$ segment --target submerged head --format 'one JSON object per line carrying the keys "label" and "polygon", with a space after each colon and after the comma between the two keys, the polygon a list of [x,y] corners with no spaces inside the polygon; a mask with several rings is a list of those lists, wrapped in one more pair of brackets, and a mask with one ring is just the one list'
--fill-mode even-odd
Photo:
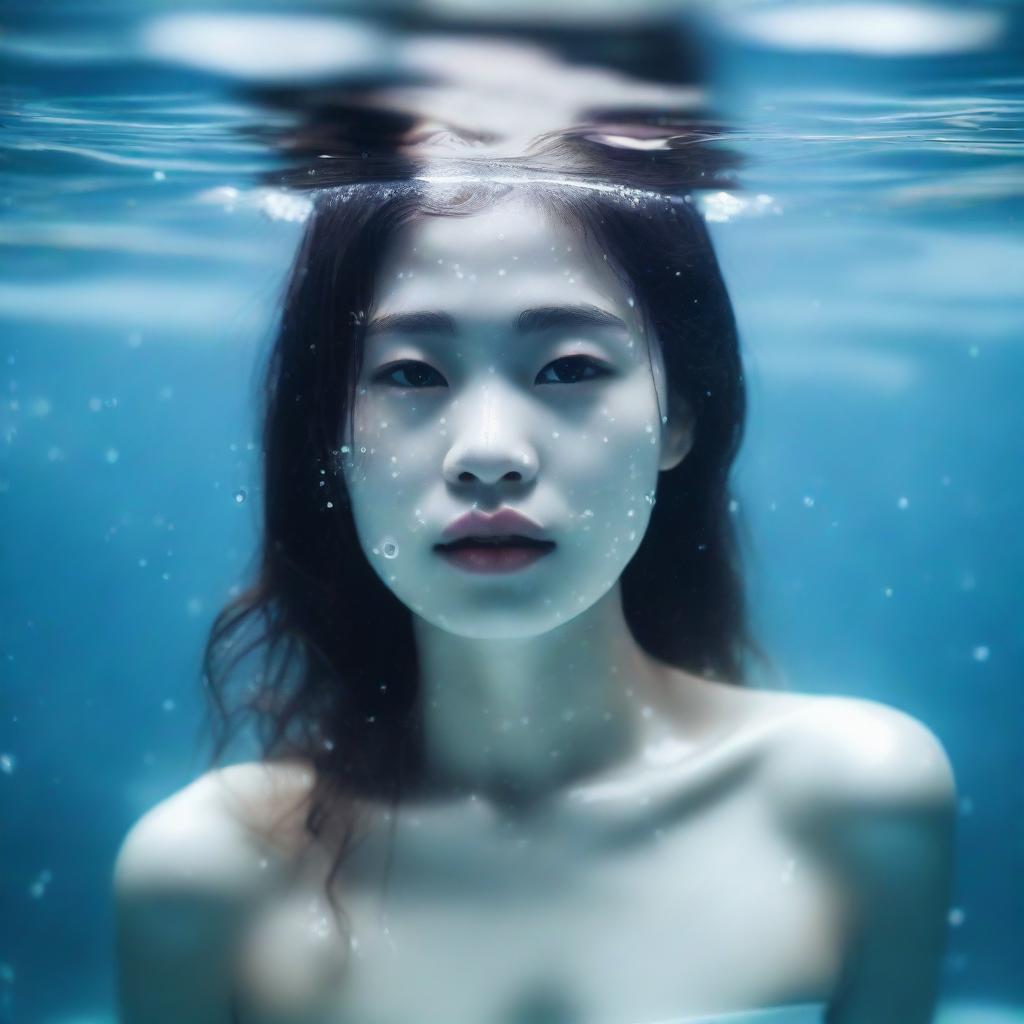
{"label": "submerged head", "polygon": [[[448,631],[478,638],[523,637],[547,631],[588,609],[615,584],[641,544],[653,507],[659,472],[676,468],[693,444],[692,413],[683,396],[667,394],[661,350],[628,271],[565,202],[531,189],[517,188],[479,195],[455,217],[441,206],[411,216],[379,256],[371,299],[362,324],[362,351],[350,421],[343,423],[340,465],[362,550],[380,579],[413,613]],[[470,547],[458,555],[441,546],[456,519],[475,509],[484,517],[511,508],[529,521],[491,528],[546,543],[504,556],[519,568],[483,572],[496,558]],[[478,522],[467,527],[477,537],[488,527]]]}
{"label": "submerged head", "polygon": [[[539,636],[585,611],[618,583],[627,624],[645,652],[673,666],[730,682],[743,682],[746,655],[761,653],[748,632],[728,479],[745,424],[743,379],[732,309],[705,225],[687,197],[538,178],[435,181],[414,178],[319,192],[292,269],[265,382],[263,548],[257,581],[223,610],[212,629],[203,667],[225,736],[248,715],[257,725],[266,757],[296,754],[311,759],[334,784],[353,790],[392,791],[416,752],[417,663],[413,615],[460,636],[497,638]],[[535,525],[514,528],[555,542],[550,552],[516,572],[486,575],[454,565],[435,549],[454,519],[474,509],[480,515],[513,508]],[[236,699],[227,684],[248,652],[262,647],[265,671]]]}

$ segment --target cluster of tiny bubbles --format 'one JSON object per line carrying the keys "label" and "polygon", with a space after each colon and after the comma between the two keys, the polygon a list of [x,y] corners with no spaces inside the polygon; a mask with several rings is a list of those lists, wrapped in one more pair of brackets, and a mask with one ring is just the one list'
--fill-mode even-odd
{"label": "cluster of tiny bubbles", "polygon": [[52,880],[53,876],[51,871],[47,869],[42,869],[33,881],[30,887],[30,894],[33,899],[40,899],[45,895],[47,887]]}
{"label": "cluster of tiny bubbles", "polygon": [[326,917],[315,902],[311,902],[308,908],[308,912],[310,921],[310,929],[314,935],[320,938],[326,938],[329,933],[329,925]]}

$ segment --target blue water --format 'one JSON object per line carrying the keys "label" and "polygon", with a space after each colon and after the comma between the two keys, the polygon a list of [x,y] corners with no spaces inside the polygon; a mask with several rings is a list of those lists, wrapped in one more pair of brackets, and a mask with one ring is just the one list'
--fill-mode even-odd
{"label": "blue water", "polygon": [[[1013,4],[884,8],[927,17],[910,32],[801,34],[800,21],[743,19],[730,6],[700,28],[728,144],[744,157],[736,192],[706,198],[706,210],[739,319],[750,388],[750,425],[735,477],[755,545],[749,576],[757,628],[791,688],[875,698],[918,716],[943,740],[955,768],[960,793],[956,877],[939,1021],[993,1024],[1024,1019],[1024,831],[1021,658],[1024,645],[1020,382],[1024,377],[1024,148],[1024,12]],[[283,125],[286,115],[263,109],[239,87],[262,74],[217,48],[200,58],[157,21],[172,5],[8,4],[0,46],[5,68],[0,172],[1,506],[4,529],[0,644],[0,1022],[108,1022],[113,1002],[109,883],[112,859],[129,823],[203,767],[192,755],[200,720],[199,652],[212,616],[246,574],[255,543],[258,452],[253,395],[281,281],[301,229],[301,208],[256,181],[281,161],[251,130]],[[329,60],[385,60],[392,27],[384,16],[347,25],[353,49]],[[794,4],[774,4],[755,13],[800,14]],[[285,57],[262,76],[288,75]]]}

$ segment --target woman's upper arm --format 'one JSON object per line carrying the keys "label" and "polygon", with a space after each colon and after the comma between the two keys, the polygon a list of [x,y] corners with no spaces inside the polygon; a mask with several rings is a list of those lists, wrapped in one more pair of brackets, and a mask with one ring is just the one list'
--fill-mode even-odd
{"label": "woman's upper arm", "polygon": [[955,788],[951,766],[939,740],[921,722],[887,705],[851,698],[825,698],[797,721],[787,757],[789,818],[832,875],[843,897],[842,969],[829,1004],[827,1024],[925,1024],[932,1019],[944,954],[951,883]]}
{"label": "woman's upper arm", "polygon": [[114,891],[118,996],[121,1024],[230,1024],[233,967],[240,931],[253,902],[260,871],[260,854],[238,826],[217,804],[212,788],[205,777],[154,807],[134,825],[121,845],[114,871]]}

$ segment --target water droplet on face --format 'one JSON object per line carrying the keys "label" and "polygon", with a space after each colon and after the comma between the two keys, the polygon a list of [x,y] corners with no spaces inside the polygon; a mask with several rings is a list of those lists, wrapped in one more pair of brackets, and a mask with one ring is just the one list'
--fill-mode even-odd
{"label": "water droplet on face", "polygon": [[389,537],[383,539],[381,543],[381,550],[385,558],[392,559],[396,558],[399,553],[399,547],[396,541]]}

